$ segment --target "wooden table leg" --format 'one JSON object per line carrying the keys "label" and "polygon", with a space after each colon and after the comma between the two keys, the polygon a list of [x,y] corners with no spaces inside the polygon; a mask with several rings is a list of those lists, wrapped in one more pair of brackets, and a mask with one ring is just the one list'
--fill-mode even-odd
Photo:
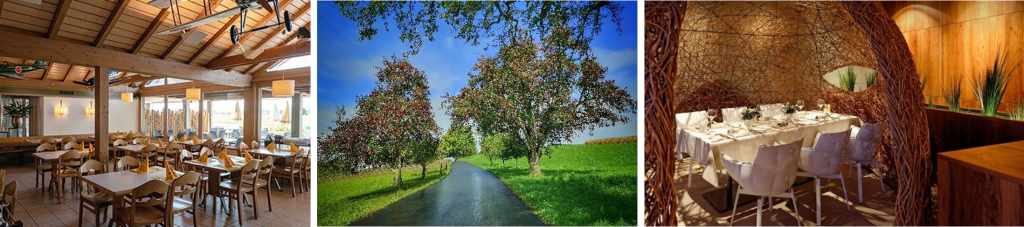
{"label": "wooden table leg", "polygon": [[207,184],[208,190],[207,188],[208,193],[213,194],[213,211],[216,215],[217,211],[218,213],[217,206],[219,191],[219,184],[221,180],[220,177],[221,173],[218,171],[208,170],[208,180]]}

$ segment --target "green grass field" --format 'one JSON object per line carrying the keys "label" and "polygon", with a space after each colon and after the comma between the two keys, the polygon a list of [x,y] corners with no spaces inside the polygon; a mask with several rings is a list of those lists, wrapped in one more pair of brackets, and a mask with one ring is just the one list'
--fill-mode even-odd
{"label": "green grass field", "polygon": [[[396,201],[437,182],[443,177],[439,172],[438,165],[430,165],[428,169],[426,179],[421,179],[421,168],[417,166],[403,169],[403,190],[393,191],[393,175],[390,171],[386,171],[368,174],[364,176],[356,176],[338,180],[318,183],[317,187],[318,219],[316,224],[320,226],[335,226],[346,225],[359,218],[379,210]],[[449,162],[448,168],[444,174],[448,173],[451,167]]]}
{"label": "green grass field", "polygon": [[479,155],[467,157],[462,160],[487,170],[499,177],[535,211],[541,219],[550,225],[561,226],[577,226],[581,225],[592,226],[635,226],[637,214],[637,143],[593,145],[564,145],[556,147],[551,156],[542,156],[540,163],[543,177],[529,177],[527,162],[525,158],[519,160],[519,168],[515,169],[515,163],[507,160],[504,168],[496,158],[492,166],[486,157]]}

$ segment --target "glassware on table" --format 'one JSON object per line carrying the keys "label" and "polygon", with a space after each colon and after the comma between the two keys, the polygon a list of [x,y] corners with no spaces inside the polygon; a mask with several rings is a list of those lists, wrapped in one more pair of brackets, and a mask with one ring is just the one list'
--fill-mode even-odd
{"label": "glassware on table", "polygon": [[708,109],[707,112],[707,116],[709,120],[710,123],[715,123],[714,119],[716,118],[718,114],[718,110],[716,109]]}
{"label": "glassware on table", "polygon": [[804,101],[802,100],[798,100],[796,104],[796,108],[797,107],[799,111],[802,111],[802,109],[804,106]]}
{"label": "glassware on table", "polygon": [[819,110],[822,110],[823,112],[823,108],[825,104],[825,101],[822,99],[818,99],[816,103],[819,108]]}

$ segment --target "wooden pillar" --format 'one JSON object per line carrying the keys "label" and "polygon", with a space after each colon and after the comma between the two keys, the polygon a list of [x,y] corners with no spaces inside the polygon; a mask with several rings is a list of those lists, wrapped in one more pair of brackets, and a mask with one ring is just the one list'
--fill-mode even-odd
{"label": "wooden pillar", "polygon": [[256,86],[244,88],[244,100],[243,121],[243,143],[250,143],[258,138],[258,123],[259,110],[258,106],[259,98],[259,90]]}
{"label": "wooden pillar", "polygon": [[96,139],[94,144],[95,152],[98,152],[101,163],[107,163],[109,159],[109,124],[109,101],[110,99],[108,86],[109,77],[107,76],[109,73],[109,68],[103,67],[95,67],[95,90],[94,94],[95,104],[95,137]]}
{"label": "wooden pillar", "polygon": [[298,138],[300,134],[301,130],[301,114],[302,98],[301,93],[295,93],[292,98],[291,115],[291,137]]}
{"label": "wooden pillar", "polygon": [[200,92],[200,98],[198,101],[199,107],[197,117],[197,129],[196,127],[197,135],[201,138],[202,138],[204,126],[204,107],[205,102],[204,93]]}
{"label": "wooden pillar", "polygon": [[173,136],[168,134],[168,125],[169,125],[168,121],[169,117],[168,118],[169,113],[168,96],[164,94],[163,98],[163,102],[164,106],[162,114],[162,128],[164,137],[169,139]]}

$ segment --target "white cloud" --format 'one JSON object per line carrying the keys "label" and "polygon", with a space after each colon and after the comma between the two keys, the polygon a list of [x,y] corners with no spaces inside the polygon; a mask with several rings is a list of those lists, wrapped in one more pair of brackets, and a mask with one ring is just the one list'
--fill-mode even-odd
{"label": "white cloud", "polygon": [[615,50],[615,51],[597,47],[594,47],[594,52],[597,58],[597,60],[601,65],[609,68],[609,71],[615,71],[622,68],[627,67],[636,67],[637,61],[637,49],[629,49]]}

